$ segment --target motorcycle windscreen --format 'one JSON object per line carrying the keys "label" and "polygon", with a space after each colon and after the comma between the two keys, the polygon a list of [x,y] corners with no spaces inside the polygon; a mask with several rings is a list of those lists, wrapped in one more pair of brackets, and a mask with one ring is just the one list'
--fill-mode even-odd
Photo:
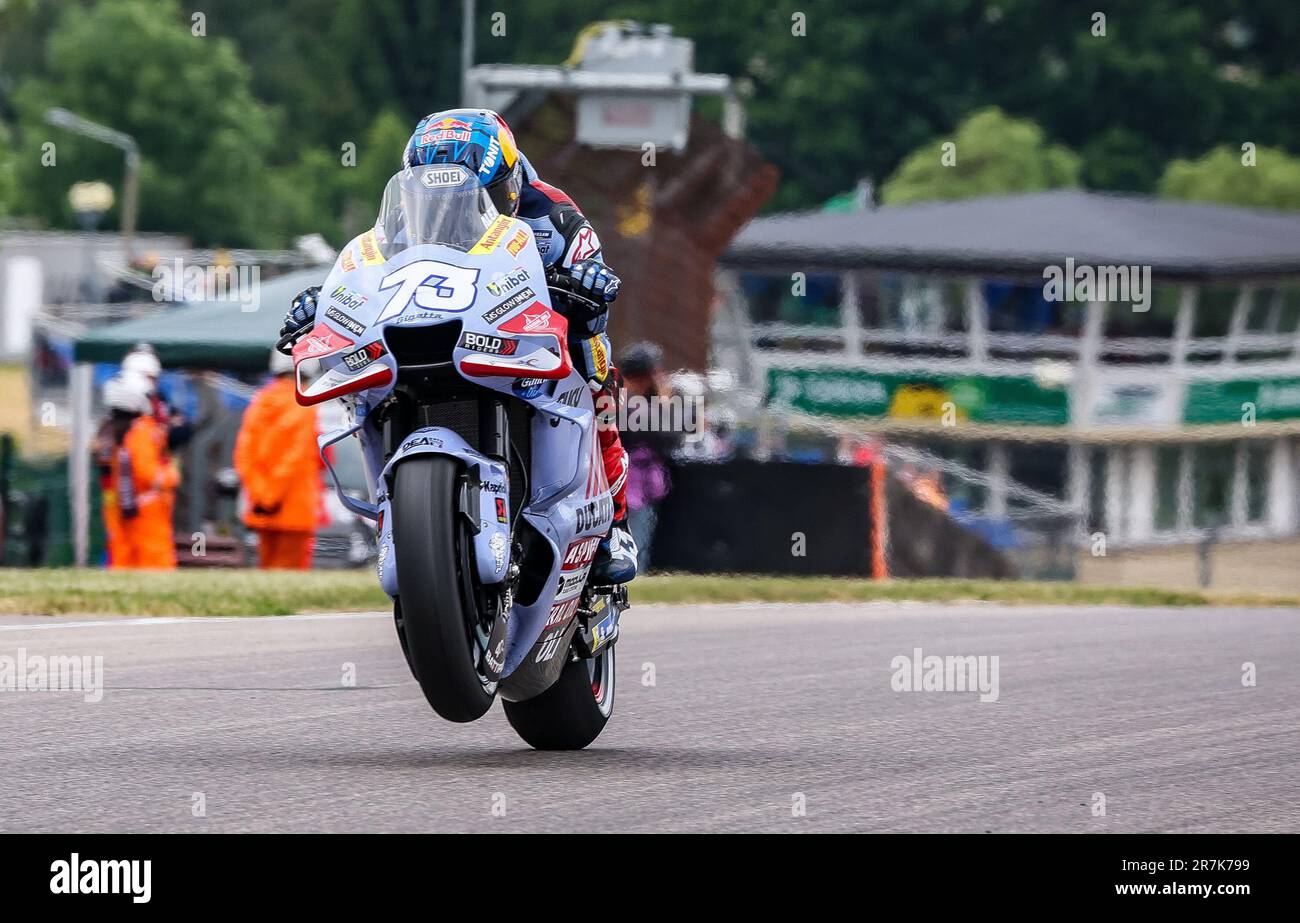
{"label": "motorcycle windscreen", "polygon": [[468,252],[498,217],[498,212],[476,174],[464,167],[455,164],[422,166],[404,169],[390,178],[385,190],[375,228],[384,256],[389,258],[407,248],[427,244],[436,244]]}

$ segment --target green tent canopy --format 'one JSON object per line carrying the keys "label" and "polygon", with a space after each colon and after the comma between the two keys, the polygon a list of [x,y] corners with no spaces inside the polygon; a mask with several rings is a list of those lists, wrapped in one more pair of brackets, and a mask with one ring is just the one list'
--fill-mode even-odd
{"label": "green tent canopy", "polygon": [[265,371],[284,316],[295,294],[308,286],[322,283],[326,270],[312,269],[285,274],[261,284],[256,310],[246,311],[238,301],[197,302],[163,309],[153,314],[88,332],[77,339],[74,349],[75,362],[119,362],[135,343],[146,342],[154,347],[164,367],[242,371]]}

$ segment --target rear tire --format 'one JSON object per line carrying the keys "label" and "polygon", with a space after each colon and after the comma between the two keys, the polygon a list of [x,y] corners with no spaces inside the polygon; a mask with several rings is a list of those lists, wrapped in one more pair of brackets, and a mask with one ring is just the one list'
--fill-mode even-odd
{"label": "rear tire", "polygon": [[469,553],[469,538],[456,510],[459,470],[456,460],[436,455],[419,455],[401,462],[396,469],[392,500],[393,534],[402,627],[409,664],[431,706],[441,717],[454,722],[470,722],[482,716],[491,706],[496,687],[486,685],[477,668],[478,651],[472,634],[479,613],[471,591],[473,576]]}
{"label": "rear tire", "polygon": [[503,701],[503,707],[509,723],[524,741],[537,750],[575,750],[585,748],[598,737],[612,714],[615,688],[615,645],[611,645],[590,659],[569,660],[553,685],[540,695],[522,702]]}

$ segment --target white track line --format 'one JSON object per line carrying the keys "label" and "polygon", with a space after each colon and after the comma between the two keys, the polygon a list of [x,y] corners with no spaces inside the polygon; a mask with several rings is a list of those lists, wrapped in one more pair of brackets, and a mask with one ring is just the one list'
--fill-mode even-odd
{"label": "white track line", "polygon": [[[276,616],[215,616],[114,618],[110,619],[69,622],[57,622],[18,624],[0,624],[0,631],[22,631],[174,624],[211,623],[235,623],[247,621],[307,621],[381,619],[392,617],[390,613],[380,612],[359,613],[318,613]],[[35,615],[32,619],[43,618]]]}

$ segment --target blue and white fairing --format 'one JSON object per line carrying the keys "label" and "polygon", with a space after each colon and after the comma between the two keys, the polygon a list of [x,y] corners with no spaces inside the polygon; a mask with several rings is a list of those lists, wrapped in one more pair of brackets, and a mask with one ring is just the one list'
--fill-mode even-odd
{"label": "blue and white fairing", "polygon": [[[520,515],[552,546],[551,577],[535,600],[516,600],[509,616],[504,677],[508,677],[532,654],[535,664],[565,656],[580,596],[599,542],[612,522],[613,504],[598,445],[592,392],[584,378],[573,370],[567,347],[567,322],[552,309],[543,268],[529,225],[497,214],[488,206],[482,210],[481,235],[459,241],[463,248],[434,244],[403,246],[383,212],[378,226],[344,248],[321,290],[315,328],[294,347],[300,403],[341,398],[351,411],[351,424],[319,437],[323,456],[328,445],[354,433],[359,437],[373,489],[370,504],[339,494],[349,508],[382,523],[377,570],[384,592],[397,596],[396,558],[392,546],[389,474],[407,457],[430,453],[452,457],[479,475],[479,532],[472,537],[475,566],[484,585],[504,580],[512,550],[508,471],[502,463],[483,455],[456,433],[444,427],[425,427],[409,434],[386,463],[378,429],[364,425],[369,414],[393,391],[399,370],[386,338],[394,328],[434,327],[459,321],[461,328],[451,359],[463,379],[533,405],[529,494]],[[308,377],[306,360],[319,360],[319,373]],[[438,180],[452,181],[454,172],[442,167]]]}

